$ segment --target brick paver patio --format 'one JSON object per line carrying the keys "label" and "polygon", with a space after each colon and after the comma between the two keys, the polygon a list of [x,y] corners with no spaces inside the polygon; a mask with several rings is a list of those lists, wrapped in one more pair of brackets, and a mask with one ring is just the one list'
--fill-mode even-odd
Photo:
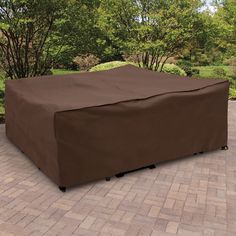
{"label": "brick paver patio", "polygon": [[5,126],[0,124],[0,235],[66,235],[125,235],[129,236],[136,235],[149,235],[153,236],[178,235],[188,236],[197,235],[211,236],[236,235],[236,102],[230,102],[229,109],[229,150],[212,152],[158,165],[156,169],[151,170],[147,169],[129,174],[120,179],[114,178],[109,182],[103,180],[71,189],[62,194],[55,185],[50,181],[20,152],[5,138]]}

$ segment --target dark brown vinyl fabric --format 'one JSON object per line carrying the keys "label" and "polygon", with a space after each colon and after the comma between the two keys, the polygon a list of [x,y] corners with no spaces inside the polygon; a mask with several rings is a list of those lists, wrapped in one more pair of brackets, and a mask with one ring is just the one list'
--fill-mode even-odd
{"label": "dark brown vinyl fabric", "polygon": [[51,179],[58,185],[69,187],[82,183],[112,176],[118,173],[128,171],[164,161],[183,157],[197,152],[214,150],[227,145],[227,113],[229,84],[226,80],[210,79],[196,79],[155,72],[131,66],[126,66],[101,72],[82,73],[60,76],[49,76],[6,82],[6,133],[9,139],[16,145]]}

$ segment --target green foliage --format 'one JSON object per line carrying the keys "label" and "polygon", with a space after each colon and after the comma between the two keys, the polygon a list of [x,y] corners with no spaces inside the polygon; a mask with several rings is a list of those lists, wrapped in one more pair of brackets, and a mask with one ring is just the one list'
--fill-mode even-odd
{"label": "green foliage", "polygon": [[214,70],[214,69],[219,68],[223,68],[226,72],[226,76],[228,77],[232,77],[233,75],[232,68],[229,66],[200,66],[198,67],[194,67],[194,69],[196,69],[200,70],[200,74],[199,72],[200,77],[205,78],[211,77],[213,78],[215,77]]}
{"label": "green foliage", "polygon": [[106,45],[102,45],[101,41],[102,35],[100,30],[97,26],[98,14],[99,0],[68,0],[62,16],[55,22],[55,29],[50,39],[51,47],[51,52],[50,52],[53,57],[53,67],[57,68],[76,69],[77,66],[73,63],[73,59],[78,55],[83,54],[94,54],[100,58],[103,56],[99,56],[104,52]]}
{"label": "green foliage", "polygon": [[9,24],[8,24],[1,22],[0,23],[0,30],[5,30],[6,32],[9,28]]}
{"label": "green foliage", "polygon": [[179,59],[176,64],[177,65],[180,67],[185,66],[192,67],[192,65],[191,61],[182,59]]}
{"label": "green foliage", "polygon": [[174,74],[182,76],[186,76],[187,75],[185,71],[176,65],[174,64],[165,64],[162,71],[166,73]]}
{"label": "green foliage", "polygon": [[230,84],[229,94],[229,98],[232,99],[234,99],[232,98],[236,99],[236,77],[224,77],[224,79],[228,79]]}
{"label": "green foliage", "polygon": [[232,99],[236,100],[236,88],[230,88],[229,93],[229,98]]}
{"label": "green foliage", "polygon": [[111,43],[113,48],[118,49],[124,54],[138,55],[139,63],[138,61],[139,66],[143,66],[149,69],[162,70],[162,68],[168,58],[179,53],[183,49],[193,36],[193,32],[197,29],[193,28],[197,20],[197,10],[201,2],[197,0],[184,0],[180,1],[168,0],[163,0],[159,1],[153,0],[140,1],[132,0],[101,0],[101,5],[99,9],[99,26]]}
{"label": "green foliage", "polygon": [[0,125],[4,119],[5,110],[4,107],[3,103],[3,99],[0,98]]}
{"label": "green foliage", "polygon": [[197,52],[195,56],[195,59],[196,63],[194,63],[200,66],[206,66],[210,65],[210,60],[207,54],[205,54]]}
{"label": "green foliage", "polygon": [[59,69],[53,69],[52,71],[53,75],[61,75],[70,74],[79,73],[79,72],[75,70],[71,70]]}
{"label": "green foliage", "polygon": [[39,0],[35,1],[29,0],[0,0],[0,68],[6,72],[7,77],[14,79],[25,77],[45,74],[51,68],[51,60],[49,56],[50,47],[50,43],[46,46],[48,39],[52,32],[56,20],[61,14],[64,7],[65,0]]}
{"label": "green foliage", "polygon": [[219,43],[219,46],[225,50],[225,52],[231,55],[235,55],[236,49],[236,0],[222,0],[219,5],[218,10],[215,16],[216,21],[217,20],[221,27],[221,31]]}
{"label": "green foliage", "polygon": [[230,63],[231,67],[232,65],[232,70],[235,76],[236,76],[236,57],[232,57]]}
{"label": "green foliage", "polygon": [[190,44],[189,47],[190,58],[195,65],[204,66],[221,62],[222,58],[221,57],[222,51],[216,46],[218,38],[218,34],[219,36],[221,31],[221,27],[218,23],[218,22],[213,15],[208,12],[201,12],[203,13],[199,13],[199,21],[197,22],[197,26],[198,30],[195,34],[195,36],[191,42],[191,46]]}
{"label": "green foliage", "polygon": [[199,70],[195,69],[194,69],[191,67],[187,65],[183,65],[179,67],[186,72],[187,76],[192,77],[194,75],[195,76],[199,74]]}
{"label": "green foliage", "polygon": [[[5,89],[5,87],[4,80],[0,79],[0,90],[1,94],[2,94]],[[0,96],[1,98],[1,95]]]}
{"label": "green foliage", "polygon": [[198,12],[199,19],[194,27],[198,29],[194,35],[190,43],[184,50],[182,57],[187,60],[191,61],[195,66],[221,65],[225,59],[235,54],[235,36],[236,28],[234,20],[236,13],[233,9],[235,9],[236,1],[234,0],[223,0],[217,7],[217,11],[213,14],[208,11]]}
{"label": "green foliage", "polygon": [[226,76],[226,71],[222,68],[214,68],[213,71],[214,75],[216,75],[218,77],[222,77]]}
{"label": "green foliage", "polygon": [[133,64],[131,65],[136,65],[134,64],[129,62],[117,61],[113,61],[111,62],[103,63],[96,66],[90,69],[90,72],[100,71],[107,70],[119,67],[126,65]]}
{"label": "green foliage", "polygon": [[179,60],[176,65],[180,67],[180,68],[186,72],[187,76],[189,76],[190,77],[199,75],[200,71],[197,69],[192,67],[192,63],[188,61],[184,60]]}
{"label": "green foliage", "polygon": [[191,68],[192,74],[192,76],[198,76],[200,74],[200,70],[196,68]]}
{"label": "green foliage", "polygon": [[[198,77],[207,78],[218,78],[225,79],[229,80],[230,84],[230,88],[229,95],[230,98],[236,97],[235,95],[236,89],[236,78],[232,71],[232,67],[228,66],[208,66],[206,67],[196,67],[196,69],[200,70],[200,76]],[[217,69],[218,69],[222,71],[222,69],[226,72],[226,76],[218,76],[213,72]]]}
{"label": "green foliage", "polygon": [[0,99],[3,99],[4,97],[4,91],[2,90],[0,90]]}

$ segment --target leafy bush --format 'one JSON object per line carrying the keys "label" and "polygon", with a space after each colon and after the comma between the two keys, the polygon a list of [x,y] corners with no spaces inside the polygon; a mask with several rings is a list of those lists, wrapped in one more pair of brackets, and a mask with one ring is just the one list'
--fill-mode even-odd
{"label": "leafy bush", "polygon": [[4,123],[5,110],[4,107],[4,93],[1,89],[0,91],[0,124],[3,123]]}
{"label": "leafy bush", "polygon": [[119,67],[126,65],[133,64],[131,65],[135,65],[136,64],[129,62],[117,61],[113,61],[111,62],[103,63],[96,66],[90,69],[90,72],[99,71],[107,70]]}
{"label": "leafy bush", "polygon": [[186,72],[187,76],[191,77],[193,75],[192,72],[192,68],[186,65],[187,66],[181,66],[180,68],[184,70]]}
{"label": "leafy bush", "polygon": [[185,66],[192,67],[193,65],[191,61],[183,59],[179,59],[176,64],[176,65],[180,67]]}
{"label": "leafy bush", "polygon": [[85,71],[89,70],[91,68],[99,63],[100,59],[95,56],[96,55],[90,54],[86,54],[82,55],[79,55],[73,59],[74,63],[78,65],[80,70]]}
{"label": "leafy bush", "polygon": [[5,73],[4,72],[0,70],[0,89],[1,87],[1,83],[5,78]]}
{"label": "leafy bush", "polygon": [[185,71],[178,66],[174,64],[165,64],[162,70],[162,72],[173,74],[179,75],[181,76],[185,76],[187,75]]}
{"label": "leafy bush", "polygon": [[195,68],[193,68],[187,65],[185,67],[184,65],[179,67],[186,72],[187,76],[192,77],[192,76],[196,76],[200,74],[200,70]]}
{"label": "leafy bush", "polygon": [[223,77],[226,76],[227,73],[226,72],[223,68],[214,68],[213,71],[214,75],[219,77]]}
{"label": "leafy bush", "polygon": [[196,65],[202,66],[206,66],[210,64],[210,60],[206,54],[201,53],[197,53],[196,57],[196,61],[197,61]]}
{"label": "leafy bush", "polygon": [[196,68],[192,68],[192,76],[196,76],[200,75],[200,70]]}
{"label": "leafy bush", "polygon": [[190,62],[186,60],[181,59],[177,61],[176,65],[180,67],[180,68],[186,72],[187,76],[191,77],[193,75],[192,72],[192,67],[191,69],[192,65],[191,62]]}
{"label": "leafy bush", "polygon": [[231,67],[232,65],[232,70],[235,75],[236,75],[236,57],[232,57],[230,63]]}
{"label": "leafy bush", "polygon": [[181,59],[183,60],[177,60],[179,61],[175,64],[178,66],[183,70],[186,72],[187,76],[191,77],[197,75],[201,74],[200,73],[200,70],[198,69],[192,68],[193,65],[192,64],[190,61],[185,60]]}
{"label": "leafy bush", "polygon": [[224,59],[223,61],[223,65],[228,66],[232,65],[231,64],[231,58],[229,59]]}
{"label": "leafy bush", "polygon": [[229,98],[235,100],[236,100],[236,89],[232,88],[230,88],[229,91]]}
{"label": "leafy bush", "polygon": [[5,114],[4,105],[4,100],[5,94],[3,86],[1,83],[1,80],[0,82],[0,124],[3,123],[4,119],[4,112]]}
{"label": "leafy bush", "polygon": [[70,47],[69,49],[65,48],[67,49],[63,49],[63,51],[57,55],[55,57],[53,54],[54,59],[53,68],[56,69],[76,70],[78,70],[78,65],[72,61],[74,60],[76,53],[75,55],[71,55],[74,53],[72,53]]}
{"label": "leafy bush", "polygon": [[3,99],[5,95],[3,90],[0,89],[0,99]]}

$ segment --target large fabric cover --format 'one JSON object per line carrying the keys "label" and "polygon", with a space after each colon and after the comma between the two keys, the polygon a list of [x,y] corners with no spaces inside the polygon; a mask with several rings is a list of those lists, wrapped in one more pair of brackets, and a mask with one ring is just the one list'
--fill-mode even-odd
{"label": "large fabric cover", "polygon": [[210,79],[196,79],[155,72],[134,67],[130,65],[102,72],[82,73],[59,76],[47,76],[6,82],[6,136],[15,144],[51,179],[58,185],[69,187],[90,181],[112,176],[118,173],[128,171],[164,161],[191,155],[198,152],[214,150],[227,145],[227,113],[229,84],[226,80]]}

